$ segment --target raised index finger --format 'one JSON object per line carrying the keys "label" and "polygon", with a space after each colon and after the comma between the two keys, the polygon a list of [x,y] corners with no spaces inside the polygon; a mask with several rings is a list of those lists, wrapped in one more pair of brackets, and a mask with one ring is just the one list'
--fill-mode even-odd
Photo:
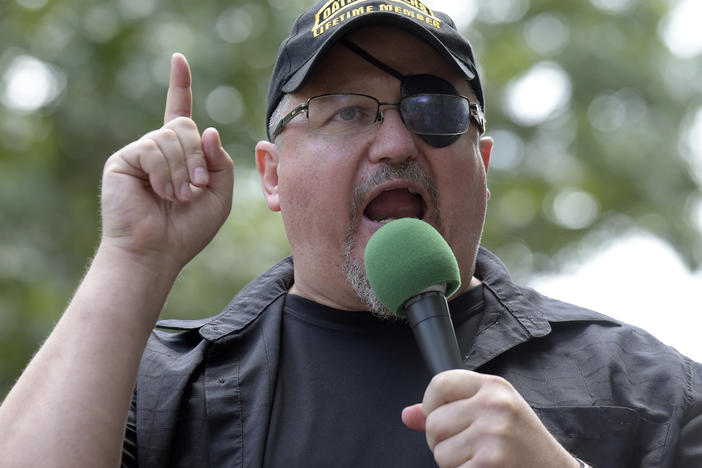
{"label": "raised index finger", "polygon": [[192,101],[191,78],[190,69],[185,56],[179,53],[174,53],[171,59],[171,67],[169,83],[164,116],[164,125],[179,116],[191,117],[192,113]]}

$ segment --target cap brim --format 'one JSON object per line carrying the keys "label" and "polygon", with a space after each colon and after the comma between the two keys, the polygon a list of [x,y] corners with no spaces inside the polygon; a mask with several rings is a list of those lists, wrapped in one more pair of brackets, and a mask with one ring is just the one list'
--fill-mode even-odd
{"label": "cap brim", "polygon": [[435,35],[425,28],[408,19],[401,17],[396,14],[385,12],[378,12],[371,14],[360,16],[336,29],[328,35],[324,43],[313,56],[298,69],[281,87],[282,92],[287,93],[295,92],[303,86],[313,69],[329,49],[340,38],[346,35],[353,30],[366,26],[379,24],[399,27],[423,39],[433,47],[446,59],[456,65],[461,73],[470,81],[476,77],[475,72],[449,51]]}

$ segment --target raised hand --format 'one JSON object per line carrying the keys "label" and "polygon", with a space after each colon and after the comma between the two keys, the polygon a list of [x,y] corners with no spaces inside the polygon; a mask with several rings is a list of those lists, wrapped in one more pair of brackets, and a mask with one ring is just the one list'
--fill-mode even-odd
{"label": "raised hand", "polygon": [[0,438],[1,465],[10,467],[41,466],[51,463],[67,466],[120,466],[126,419],[142,354],[152,328],[180,269],[209,242],[226,218],[231,206],[233,179],[233,162],[222,147],[217,131],[209,128],[200,134],[191,117],[192,102],[189,68],[184,56],[176,54],[173,58],[163,127],[148,134],[118,151],[108,159],[103,173],[102,190],[102,239],[91,265],[72,300],[51,334],[25,370],[0,408],[0,426],[13,428]]}
{"label": "raised hand", "polygon": [[102,245],[116,247],[159,268],[181,268],[209,242],[228,216],[231,206],[233,182],[233,162],[222,146],[218,132],[212,127],[201,133],[192,118],[192,98],[190,69],[184,55],[174,54],[172,58],[169,87],[166,102],[163,127],[147,134],[116,152],[106,161],[102,184]]}
{"label": "raised hand", "polygon": [[578,467],[579,463],[564,449],[548,431],[528,404],[510,384],[502,378],[464,370],[452,370],[436,375],[428,386],[422,403],[405,408],[402,414],[402,421],[410,428],[426,432],[427,442],[439,467],[488,467],[559,468]]}

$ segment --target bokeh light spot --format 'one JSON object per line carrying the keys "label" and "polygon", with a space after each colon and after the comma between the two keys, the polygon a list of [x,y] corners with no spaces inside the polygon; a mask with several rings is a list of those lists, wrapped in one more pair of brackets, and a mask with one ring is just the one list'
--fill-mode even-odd
{"label": "bokeh light spot", "polygon": [[537,64],[528,71],[524,75],[509,83],[506,90],[506,98],[507,112],[516,123],[527,126],[538,124],[554,116],[565,107],[571,96],[571,82],[564,70],[556,64],[551,62],[542,62]]}
{"label": "bokeh light spot", "polygon": [[124,18],[132,20],[137,20],[149,17],[154,12],[157,5],[157,0],[119,0],[120,10]]}
{"label": "bokeh light spot", "polygon": [[479,19],[487,23],[499,24],[500,23],[509,23],[519,21],[529,11],[529,0],[480,0]]}
{"label": "bokeh light spot", "polygon": [[535,197],[533,193],[527,190],[519,189],[514,189],[500,194],[499,200],[497,202],[497,211],[502,224],[512,229],[516,229],[524,227],[531,223],[537,216],[539,209],[539,202]]}
{"label": "bokeh light spot", "polygon": [[688,161],[690,165],[692,175],[701,186],[702,184],[702,105],[692,115],[687,118],[688,122],[682,133],[684,135],[680,143],[683,154],[688,154]]}
{"label": "bokeh light spot", "polygon": [[674,54],[682,58],[690,58],[702,53],[702,29],[699,22],[702,18],[702,2],[699,0],[683,0],[678,3],[669,13],[664,16],[659,24],[659,34],[670,51]]}
{"label": "bokeh light spot", "polygon": [[17,4],[26,9],[31,10],[38,10],[44,7],[48,2],[48,0],[16,0]]}
{"label": "bokeh light spot", "polygon": [[88,37],[92,40],[99,43],[104,43],[112,39],[117,33],[119,29],[119,16],[111,9],[105,6],[95,6],[87,10],[83,18],[84,29]]}
{"label": "bokeh light spot", "polygon": [[227,86],[220,86],[213,90],[208,96],[206,100],[206,109],[209,116],[216,122],[223,124],[230,124],[239,120],[242,116],[244,112],[244,103],[240,93],[235,88]]}
{"label": "bokeh light spot", "polygon": [[543,54],[557,54],[565,48],[570,38],[570,32],[569,28],[563,21],[553,14],[547,13],[543,13],[530,18],[526,23],[524,29],[524,35],[526,42],[533,51]]}
{"label": "bokeh light spot", "polygon": [[583,229],[590,226],[597,217],[599,210],[598,204],[592,195],[580,190],[570,189],[566,189],[559,192],[554,199],[553,204],[553,216],[555,221],[562,226],[571,229]]}
{"label": "bokeh light spot", "polygon": [[3,77],[1,98],[3,103],[8,107],[25,112],[32,112],[52,102],[62,91],[65,85],[65,77],[58,69],[30,55],[20,55],[14,59]]}
{"label": "bokeh light spot", "polygon": [[629,11],[634,7],[638,0],[590,0],[591,4],[597,8],[610,13],[618,14],[625,13]]}
{"label": "bokeh light spot", "polygon": [[431,8],[434,10],[446,13],[455,21],[456,27],[460,30],[466,28],[471,24],[478,14],[479,6],[477,0],[463,0],[459,1],[453,0],[431,0]]}
{"label": "bokeh light spot", "polygon": [[218,17],[215,25],[218,35],[225,41],[233,44],[237,44],[245,41],[250,37],[254,26],[254,21],[250,14],[242,8],[228,8],[221,13]]}

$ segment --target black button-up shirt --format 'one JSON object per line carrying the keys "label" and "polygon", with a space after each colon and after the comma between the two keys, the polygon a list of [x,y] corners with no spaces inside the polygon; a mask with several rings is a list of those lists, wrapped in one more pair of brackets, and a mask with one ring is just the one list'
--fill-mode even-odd
{"label": "black button-up shirt", "polygon": [[[480,249],[475,274],[485,285],[485,310],[472,346],[466,352],[464,368],[502,376],[518,390],[558,441],[573,454],[589,462],[594,468],[651,467],[702,468],[702,366],[659,342],[647,332],[585,309],[544,297],[533,290],[513,284],[504,265],[490,251]],[[257,467],[262,465],[274,397],[280,347],[282,304],[293,279],[292,260],[287,258],[247,285],[218,316],[196,321],[164,320],[153,334],[143,356],[125,438],[123,465],[144,467],[211,466]]]}

